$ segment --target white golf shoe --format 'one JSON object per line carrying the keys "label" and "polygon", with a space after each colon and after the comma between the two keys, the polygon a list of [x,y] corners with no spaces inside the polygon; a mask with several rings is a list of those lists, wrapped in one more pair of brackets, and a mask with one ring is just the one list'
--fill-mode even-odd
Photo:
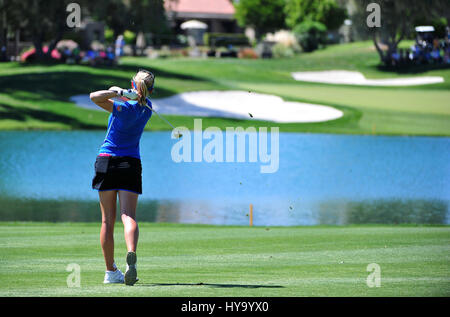
{"label": "white golf shoe", "polygon": [[124,274],[118,269],[115,271],[106,271],[105,273],[104,284],[116,283],[120,283],[120,284],[124,283]]}

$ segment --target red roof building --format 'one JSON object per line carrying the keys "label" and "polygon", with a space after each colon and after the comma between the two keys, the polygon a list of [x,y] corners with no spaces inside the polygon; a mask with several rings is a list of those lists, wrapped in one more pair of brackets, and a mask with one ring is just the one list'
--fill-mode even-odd
{"label": "red roof building", "polygon": [[234,17],[235,9],[231,0],[169,0],[165,2],[165,7],[168,19],[172,22],[173,28],[174,26],[178,32],[181,24],[186,21],[194,19],[205,23],[209,26],[207,32],[234,33],[242,31],[238,26]]}

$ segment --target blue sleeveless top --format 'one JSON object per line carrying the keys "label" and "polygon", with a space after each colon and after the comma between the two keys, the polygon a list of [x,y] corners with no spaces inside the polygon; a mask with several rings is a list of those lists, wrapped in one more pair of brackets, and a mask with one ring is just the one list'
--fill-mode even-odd
{"label": "blue sleeveless top", "polygon": [[[128,156],[140,159],[140,155],[139,142],[145,126],[152,114],[151,110],[145,106],[141,106],[137,101],[130,100],[126,102],[118,101],[114,101],[113,110],[108,120],[108,127],[105,139],[99,151],[99,155],[101,153],[109,154],[115,156]],[[150,101],[147,97],[147,105],[152,106]]]}

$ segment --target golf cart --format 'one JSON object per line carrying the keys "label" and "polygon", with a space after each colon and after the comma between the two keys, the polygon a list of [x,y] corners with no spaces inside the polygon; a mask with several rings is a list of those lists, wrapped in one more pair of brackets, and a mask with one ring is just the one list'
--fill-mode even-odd
{"label": "golf cart", "polygon": [[416,42],[423,47],[425,47],[428,45],[433,45],[433,41],[435,37],[435,28],[432,26],[416,26],[415,28],[416,34],[417,32],[416,38]]}

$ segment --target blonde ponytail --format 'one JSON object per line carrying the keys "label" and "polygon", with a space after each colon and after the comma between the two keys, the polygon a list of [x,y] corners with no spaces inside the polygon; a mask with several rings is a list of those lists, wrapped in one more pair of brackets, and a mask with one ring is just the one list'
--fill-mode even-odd
{"label": "blonde ponytail", "polygon": [[150,72],[144,70],[140,70],[133,78],[133,80],[140,95],[139,99],[138,100],[139,104],[142,106],[146,105],[146,98],[150,95],[150,91],[153,87],[154,83],[154,75]]}

